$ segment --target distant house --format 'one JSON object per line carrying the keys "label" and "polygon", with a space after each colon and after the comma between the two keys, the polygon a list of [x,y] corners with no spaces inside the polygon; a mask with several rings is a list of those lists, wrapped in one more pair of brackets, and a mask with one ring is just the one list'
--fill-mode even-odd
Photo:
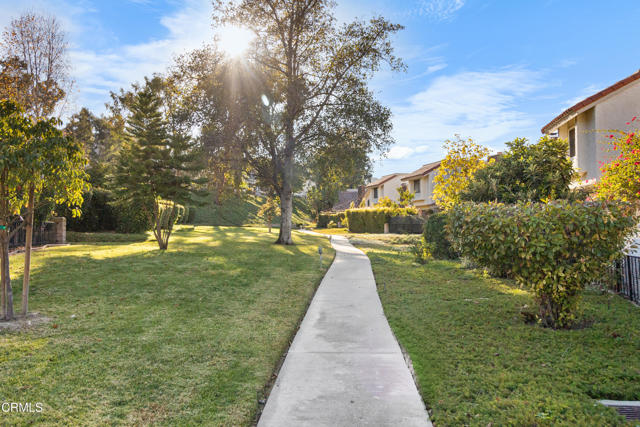
{"label": "distant house", "polygon": [[630,121],[632,117],[640,115],[640,70],[634,74],[579,102],[563,112],[542,128],[542,134],[554,135],[569,141],[569,151],[568,155],[572,158],[574,166],[580,174],[581,181],[579,185],[589,185],[595,183],[601,176],[599,162],[608,163],[616,154],[608,151],[606,146],[601,142],[605,135],[597,131],[618,130],[625,129],[625,123]]}
{"label": "distant house", "polygon": [[339,192],[338,198],[338,202],[333,206],[331,210],[335,212],[341,212],[351,207],[351,203],[356,209],[360,204],[364,196],[365,190],[364,186],[362,186],[357,189],[349,189]]}
{"label": "distant house", "polygon": [[433,179],[438,172],[441,162],[437,161],[423,165],[422,167],[404,176],[401,180],[415,196],[413,203],[415,207],[421,210],[429,209],[434,207],[435,203],[433,199],[433,191],[435,184]]}
{"label": "distant house", "polygon": [[365,187],[365,193],[363,198],[365,206],[372,206],[378,203],[379,200],[384,197],[389,197],[392,201],[399,202],[399,194],[397,189],[402,186],[402,178],[407,174],[399,173],[386,175],[379,179],[373,181]]}

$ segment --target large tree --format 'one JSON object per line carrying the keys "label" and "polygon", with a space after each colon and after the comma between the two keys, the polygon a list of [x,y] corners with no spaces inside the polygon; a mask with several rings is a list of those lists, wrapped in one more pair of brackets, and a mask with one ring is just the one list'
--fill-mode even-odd
{"label": "large tree", "polygon": [[278,244],[292,244],[292,225],[293,193],[296,174],[313,155],[322,149],[336,130],[349,129],[374,149],[385,150],[390,142],[390,113],[375,98],[366,83],[385,61],[394,71],[404,66],[393,54],[390,37],[402,28],[379,16],[367,22],[357,21],[338,26],[334,14],[335,3],[330,0],[243,0],[229,3],[215,2],[215,19],[218,24],[234,25],[247,28],[256,35],[246,58],[235,62],[231,103],[229,114],[232,119],[232,137],[223,142],[233,145],[261,181],[269,185],[280,196],[282,216]]}
{"label": "large tree", "polygon": [[15,100],[22,104],[30,116],[37,118],[47,117],[54,113],[56,108],[69,92],[72,82],[70,76],[67,55],[68,43],[59,21],[54,17],[31,12],[27,12],[12,20],[3,33],[0,49],[3,59],[3,67],[12,77],[2,82],[14,86]]}
{"label": "large tree", "polygon": [[[38,198],[38,194],[45,194],[53,203],[79,206],[82,202],[82,192],[86,187],[84,167],[85,163],[82,147],[72,138],[64,135],[57,127],[60,123],[55,119],[35,121],[25,115],[24,110],[13,101],[3,100],[0,104],[0,254],[1,262],[0,281],[2,318],[9,320],[13,318],[12,288],[9,272],[9,241],[22,227],[27,227],[27,250],[25,254],[25,269],[23,287],[22,312],[26,314],[28,307],[30,242],[34,211],[37,207],[36,200],[47,201],[42,197]],[[19,220],[21,214],[27,218],[24,222]]]}
{"label": "large tree", "polygon": [[487,156],[491,153],[489,149],[476,143],[470,138],[465,140],[458,135],[456,135],[454,140],[446,140],[443,147],[447,152],[446,156],[442,161],[434,180],[435,186],[433,192],[433,198],[438,207],[446,210],[451,208],[462,200],[462,194],[471,183],[476,173],[487,165]]}
{"label": "large tree", "polygon": [[308,165],[308,176],[313,184],[307,193],[307,199],[314,215],[331,208],[337,203],[340,191],[349,188],[356,188],[370,180],[372,165],[370,147],[368,142],[353,136],[347,129],[342,132],[336,132],[337,139],[326,141],[326,145],[316,152]]}
{"label": "large tree", "polygon": [[537,143],[531,144],[524,138],[518,138],[506,143],[508,149],[499,156],[496,161],[477,172],[460,197],[464,200],[482,202],[495,201],[505,203],[514,203],[518,201],[530,201],[537,202],[544,200],[562,199],[567,197],[570,191],[569,186],[575,175],[571,159],[567,155],[568,145],[566,140],[542,136]]}
{"label": "large tree", "polygon": [[191,196],[197,191],[194,185],[200,181],[192,179],[191,174],[197,170],[196,153],[190,136],[172,120],[171,106],[164,102],[167,89],[166,80],[159,77],[145,80],[145,85],[134,85],[132,90],[115,97],[126,118],[126,141],[120,153],[114,175],[114,190],[120,203],[133,204],[145,214],[153,225],[153,232],[161,250],[167,249],[177,214],[176,203],[192,203]]}

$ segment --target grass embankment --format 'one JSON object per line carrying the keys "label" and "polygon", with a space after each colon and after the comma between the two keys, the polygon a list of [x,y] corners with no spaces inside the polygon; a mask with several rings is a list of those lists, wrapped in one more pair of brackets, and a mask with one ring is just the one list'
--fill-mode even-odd
{"label": "grass embankment", "polygon": [[[49,323],[21,332],[0,332],[0,394],[4,402],[41,402],[45,410],[40,414],[0,414],[2,424],[89,425],[140,424],[189,425],[250,425],[255,417],[257,392],[268,382],[316,287],[332,259],[333,252],[326,238],[295,234],[296,246],[286,247],[272,244],[277,235],[258,228],[198,227],[192,232],[186,226],[175,233],[166,252],[159,252],[156,242],[77,244],[34,252],[30,308],[52,319]],[[19,297],[23,256],[11,256],[15,295]],[[323,246],[325,254],[322,269],[318,261],[317,248]]]}
{"label": "grass embankment", "polygon": [[624,421],[615,411],[596,403],[596,399],[640,400],[640,310],[629,302],[617,296],[587,292],[583,300],[584,316],[595,323],[583,330],[557,331],[523,323],[519,313],[524,304],[533,305],[532,294],[514,287],[510,281],[489,278],[476,271],[466,270],[457,262],[433,261],[424,266],[415,264],[411,254],[376,245],[362,247],[371,260],[380,296],[388,319],[399,341],[407,350],[412,360],[423,397],[429,408],[435,425],[599,425],[623,425]]}
{"label": "grass embankment", "polygon": [[[265,202],[266,198],[249,194],[244,194],[237,197],[232,197],[225,200],[219,205],[213,202],[212,197],[205,198],[206,205],[200,206],[196,206],[196,211],[194,223],[198,225],[229,226],[241,226],[251,224],[263,224],[264,220],[256,216],[262,204]],[[309,206],[304,198],[294,197],[294,211],[292,219],[294,224],[302,223],[305,224],[310,222],[311,216]],[[280,218],[276,217],[273,221],[275,225],[280,222]]]}

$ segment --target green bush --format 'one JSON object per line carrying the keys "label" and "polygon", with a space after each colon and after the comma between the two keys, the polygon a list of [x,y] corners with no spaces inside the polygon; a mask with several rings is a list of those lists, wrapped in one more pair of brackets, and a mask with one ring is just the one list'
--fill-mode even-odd
{"label": "green bush", "polygon": [[397,207],[373,207],[367,208],[350,209],[346,210],[347,221],[350,233],[384,233],[384,224],[392,217],[403,215],[405,216],[412,215],[417,215],[417,209],[410,207],[403,208]]}
{"label": "green bush", "polygon": [[327,228],[331,229],[333,228],[337,228],[337,224],[333,221],[331,221],[327,224]]}
{"label": "green bush", "polygon": [[144,211],[137,203],[120,203],[114,204],[114,208],[117,212],[117,217],[115,231],[119,233],[141,233],[152,229],[152,222],[151,220]]}
{"label": "green bush", "polygon": [[190,207],[188,206],[184,206],[184,211],[181,218],[180,223],[183,224],[187,224],[189,213]]}
{"label": "green bush", "polygon": [[197,208],[194,206],[190,206],[188,211],[186,223],[189,224],[193,224],[195,219],[196,213]]}
{"label": "green bush", "polygon": [[438,212],[428,216],[424,225],[423,237],[430,250],[432,256],[437,259],[455,259],[458,257],[456,252],[453,248],[447,234],[446,227],[447,215],[443,212]]}
{"label": "green bush", "polygon": [[571,327],[575,322],[580,295],[585,285],[599,280],[614,260],[618,258],[628,236],[633,232],[637,218],[633,209],[627,204],[611,203],[576,203],[559,201],[548,204],[538,203],[520,203],[513,205],[494,203],[463,203],[454,207],[448,214],[447,231],[451,234],[455,248],[478,265],[510,274],[518,284],[530,287],[534,292],[538,305],[538,318],[542,325],[557,328]]}
{"label": "green bush", "polygon": [[416,242],[412,245],[411,250],[415,257],[416,262],[422,264],[426,264],[427,261],[432,258],[432,255],[430,246],[425,240],[422,236],[419,241]]}
{"label": "green bush", "polygon": [[118,219],[118,210],[112,206],[109,193],[103,190],[95,189],[83,194],[83,202],[81,208],[81,215],[78,217],[74,217],[71,210],[68,207],[60,206],[59,209],[61,215],[66,217],[67,221],[67,229],[71,231],[86,232],[111,231],[115,230]]}
{"label": "green bush", "polygon": [[333,222],[336,224],[340,223],[344,223],[346,216],[345,212],[331,213],[333,212],[327,212],[318,214],[318,219],[316,227],[319,228],[327,228],[329,223]]}

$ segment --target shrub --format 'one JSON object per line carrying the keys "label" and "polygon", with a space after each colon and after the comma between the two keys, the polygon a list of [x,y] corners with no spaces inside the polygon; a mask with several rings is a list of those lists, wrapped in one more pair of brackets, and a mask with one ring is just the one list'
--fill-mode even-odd
{"label": "shrub", "polygon": [[119,233],[141,233],[152,229],[152,221],[150,217],[146,215],[142,209],[134,203],[123,203],[114,205],[114,209],[117,211],[117,215],[115,231]]}
{"label": "shrub", "polygon": [[567,155],[568,144],[566,140],[542,136],[537,143],[530,144],[525,138],[518,138],[506,144],[508,148],[497,160],[477,172],[467,187],[461,194],[461,199],[466,201],[483,202],[495,201],[506,203],[514,203],[518,201],[531,201],[536,202],[547,199],[566,199],[570,192],[569,186],[575,175],[571,159]]}
{"label": "shrub", "polygon": [[337,225],[334,221],[330,221],[327,225],[327,228],[332,229],[332,228],[336,228],[337,226]]}
{"label": "shrub", "polygon": [[419,241],[412,245],[411,250],[415,257],[416,262],[421,264],[425,264],[432,256],[430,245],[426,241],[424,237],[421,237]]}
{"label": "shrub", "polygon": [[181,218],[180,223],[183,224],[187,224],[189,213],[190,207],[188,206],[184,206],[184,211]]}
{"label": "shrub", "polygon": [[417,215],[417,209],[411,207],[403,208],[397,207],[376,207],[370,208],[348,209],[346,213],[349,231],[355,233],[384,233],[384,224],[392,217],[403,215]]}
{"label": "shrub", "polygon": [[188,224],[193,224],[195,219],[196,211],[197,208],[194,206],[190,206],[189,209],[186,222]]}
{"label": "shrub", "polygon": [[616,203],[593,203],[587,204],[558,201],[549,204],[535,203],[519,203],[514,205],[465,203],[456,206],[448,213],[447,230],[453,238],[454,247],[474,262],[487,268],[508,273],[521,285],[526,285],[532,289],[538,304],[538,318],[543,325],[558,328],[571,327],[575,321],[580,294],[585,285],[599,279],[603,273],[620,254],[626,239],[633,230],[636,223],[635,213],[629,205]]}
{"label": "shrub", "polygon": [[455,259],[458,257],[456,252],[453,248],[447,234],[446,228],[447,214],[443,212],[437,212],[439,213],[434,213],[427,217],[424,227],[423,235],[425,242],[429,245],[431,254],[435,259]]}
{"label": "shrub", "polygon": [[67,229],[71,231],[87,232],[106,231],[111,231],[116,229],[116,225],[118,221],[118,212],[111,204],[109,193],[103,190],[95,189],[83,195],[83,202],[81,208],[81,216],[74,217],[72,211],[67,207],[59,206],[60,214],[67,218]]}
{"label": "shrub", "polygon": [[395,216],[388,219],[390,233],[403,234],[421,234],[423,230],[425,221],[423,218],[417,215],[398,215],[400,216]]}
{"label": "shrub", "polygon": [[327,212],[318,214],[318,219],[316,227],[319,228],[326,228],[330,222],[334,222],[336,224],[343,223],[346,217],[345,212],[340,212],[336,213],[330,212]]}

